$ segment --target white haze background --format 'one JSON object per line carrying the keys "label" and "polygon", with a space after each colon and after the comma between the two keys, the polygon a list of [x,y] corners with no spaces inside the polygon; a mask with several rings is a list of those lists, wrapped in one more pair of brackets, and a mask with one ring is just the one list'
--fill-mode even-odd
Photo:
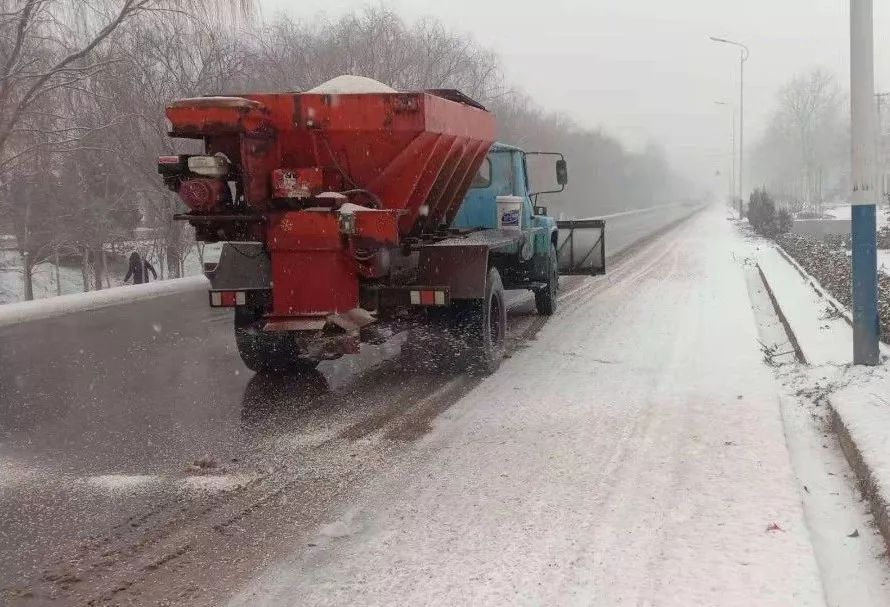
{"label": "white haze background", "polygon": [[[832,70],[846,88],[849,78],[849,0],[550,0],[546,2],[519,2],[504,0],[393,0],[379,4],[393,9],[410,20],[430,15],[500,53],[508,79],[523,88],[548,109],[565,111],[583,125],[603,128],[634,149],[654,140],[666,145],[672,165],[701,185],[710,185],[722,193],[726,181],[714,179],[714,171],[728,168],[730,117],[727,109],[714,105],[713,100],[738,101],[738,49],[709,41],[711,35],[743,41],[752,51],[746,66],[746,147],[754,142],[774,104],[775,91],[796,73],[820,65]],[[360,0],[261,0],[261,9],[266,16],[282,10],[301,16],[326,15],[331,18],[369,4]],[[890,4],[877,0],[875,4],[876,90],[890,89]]]}

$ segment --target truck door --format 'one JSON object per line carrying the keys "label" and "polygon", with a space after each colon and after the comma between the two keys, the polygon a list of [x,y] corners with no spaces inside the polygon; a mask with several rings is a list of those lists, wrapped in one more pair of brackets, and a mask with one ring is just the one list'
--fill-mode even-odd
{"label": "truck door", "polygon": [[559,270],[560,275],[600,275],[605,274],[605,221],[600,219],[582,219],[557,221],[558,234],[557,251]]}

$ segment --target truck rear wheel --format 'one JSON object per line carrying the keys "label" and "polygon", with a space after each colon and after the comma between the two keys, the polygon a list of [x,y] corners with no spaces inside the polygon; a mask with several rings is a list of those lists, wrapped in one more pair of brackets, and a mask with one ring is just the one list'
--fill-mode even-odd
{"label": "truck rear wheel", "polygon": [[555,245],[551,244],[548,256],[548,272],[546,286],[534,291],[536,307],[539,314],[548,316],[554,314],[557,306],[558,284],[559,275],[557,251]]}
{"label": "truck rear wheel", "polygon": [[261,315],[258,311],[244,307],[236,307],[234,319],[234,328],[236,344],[242,360],[249,369],[255,372],[268,372],[299,373],[315,368],[319,361],[299,357],[299,350],[291,334],[285,333],[266,333],[258,325]]}
{"label": "truck rear wheel", "polygon": [[469,351],[469,361],[471,366],[485,373],[492,373],[497,369],[506,352],[506,304],[504,288],[498,270],[492,267],[487,275],[485,299],[465,302],[466,307],[461,314],[461,331]]}

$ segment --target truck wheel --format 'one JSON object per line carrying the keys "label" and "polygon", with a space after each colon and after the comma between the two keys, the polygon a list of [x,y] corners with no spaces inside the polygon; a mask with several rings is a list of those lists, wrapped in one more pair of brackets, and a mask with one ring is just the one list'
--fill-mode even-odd
{"label": "truck wheel", "polygon": [[492,373],[498,368],[506,350],[505,340],[506,332],[506,311],[505,294],[499,271],[495,268],[491,268],[487,274],[485,299],[466,302],[467,308],[462,315],[461,327],[466,344],[469,349],[469,361],[471,365],[485,373]]}
{"label": "truck wheel", "polygon": [[548,276],[546,284],[543,288],[534,291],[536,307],[538,314],[548,316],[554,314],[557,306],[558,281],[559,277],[557,252],[555,246],[551,244],[548,259]]}
{"label": "truck wheel", "polygon": [[266,333],[256,326],[261,314],[254,310],[244,307],[237,307],[235,311],[234,328],[236,344],[242,360],[249,369],[255,372],[269,372],[298,373],[313,369],[318,365],[318,361],[299,357],[299,351],[291,335],[286,333]]}

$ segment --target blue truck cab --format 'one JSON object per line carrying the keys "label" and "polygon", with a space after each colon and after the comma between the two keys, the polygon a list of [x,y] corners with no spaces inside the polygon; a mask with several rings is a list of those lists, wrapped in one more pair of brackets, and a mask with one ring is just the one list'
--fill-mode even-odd
{"label": "blue truck cab", "polygon": [[536,292],[548,287],[552,279],[554,291],[558,280],[551,267],[555,262],[552,248],[558,247],[558,229],[555,221],[544,213],[535,213],[529,179],[526,153],[518,147],[495,142],[480,168],[451,226],[456,229],[477,229],[498,230],[501,226],[498,220],[498,199],[502,197],[514,197],[521,200],[519,223],[522,233],[522,237],[514,254],[507,260],[501,260],[500,266],[506,289],[530,289]]}
{"label": "blue truck cab", "polygon": [[518,148],[504,143],[495,143],[482,164],[451,226],[455,228],[473,228],[498,229],[497,196],[516,196],[523,199],[522,210],[522,226],[552,232],[556,232],[556,223],[552,218],[544,216],[536,217],[531,198],[525,152]]}
{"label": "blue truck cab", "polygon": [[[517,147],[495,142],[481,166],[450,227],[455,230],[484,230],[494,235],[501,233],[507,236],[506,222],[499,220],[499,201],[508,200],[512,220],[516,201],[520,203],[518,225],[512,225],[509,233],[514,236],[514,245],[492,250],[492,262],[499,270],[505,289],[527,289],[533,291],[538,309],[543,314],[552,314],[556,303],[559,274],[604,274],[604,223],[599,220],[577,220],[558,222],[548,215],[546,208],[535,205],[538,195],[562,192],[568,182],[565,158],[559,153],[527,152]],[[536,192],[531,190],[527,160],[529,155],[548,155],[556,157],[556,189]]]}

